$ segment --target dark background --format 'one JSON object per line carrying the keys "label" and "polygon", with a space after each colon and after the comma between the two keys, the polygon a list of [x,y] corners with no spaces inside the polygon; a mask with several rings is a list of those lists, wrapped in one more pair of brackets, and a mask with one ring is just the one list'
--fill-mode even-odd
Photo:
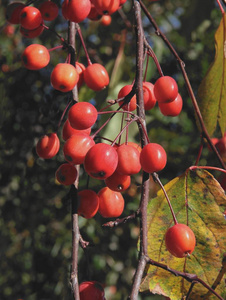
{"label": "dark background", "polygon": [[[44,161],[36,156],[35,147],[37,140],[44,134],[55,130],[68,101],[68,95],[54,91],[50,85],[50,76],[53,66],[66,59],[66,52],[62,50],[52,51],[50,64],[44,69],[39,71],[27,71],[21,64],[21,54],[26,46],[32,43],[41,43],[49,49],[61,44],[54,34],[46,30],[40,37],[33,40],[22,37],[16,24],[13,34],[6,34],[4,14],[7,1],[2,1],[0,12],[1,27],[0,44],[0,171],[0,300],[15,299],[37,300],[60,299],[72,299],[70,287],[71,241],[71,226],[70,203],[68,196],[69,188],[57,184],[55,180],[55,171],[64,160],[61,147],[59,154],[53,159]],[[220,22],[221,14],[214,1],[179,0],[145,1],[146,5],[160,27],[185,63],[188,75],[195,93],[214,56],[214,34]],[[137,241],[139,234],[138,219],[110,230],[101,226],[108,221],[97,214],[92,220],[79,219],[79,226],[84,239],[89,241],[94,245],[85,253],[80,249],[79,256],[79,280],[96,280],[104,283],[107,300],[126,299],[129,293],[132,278],[137,262]],[[183,111],[177,118],[163,117],[157,107],[147,113],[147,126],[151,141],[162,144],[166,150],[168,157],[167,167],[160,174],[161,181],[165,183],[182,173],[186,168],[195,163],[200,143],[200,134],[197,129],[193,108],[177,63],[160,38],[159,39],[145,16],[143,20],[145,34],[159,60],[165,75],[173,76],[177,80],[184,103]],[[102,63],[108,70],[112,80],[110,86],[103,91],[95,93],[84,86],[80,89],[79,97],[80,101],[93,101],[99,109],[106,105],[106,99],[114,99],[122,86],[133,81],[135,69],[135,37],[133,29],[127,29],[124,51],[118,69],[114,69],[115,60],[118,54],[125,25],[121,15],[117,12],[112,15],[112,24],[105,28],[98,22],[86,21],[80,24],[89,53],[92,61]],[[126,205],[123,217],[129,214],[139,206],[140,174],[133,178],[131,187],[124,194]],[[66,38],[67,34],[67,23],[60,15],[57,19],[46,24]],[[102,134],[112,139],[118,131],[119,119],[114,118]],[[218,164],[213,154],[205,146],[200,164]],[[156,68],[150,58],[146,79],[154,83],[158,76]],[[123,9],[125,15],[132,24],[134,20],[130,1],[128,0]],[[90,187],[97,191],[103,186],[103,182],[91,180]],[[130,141],[138,140],[138,133],[135,126],[130,132]],[[79,188],[84,188],[87,178],[83,173],[80,180]],[[87,65],[83,49],[79,53],[79,61]],[[163,299],[159,296],[143,296],[139,299]],[[151,195],[155,195],[155,187],[152,183]],[[76,47],[81,48],[78,38]],[[99,122],[100,125],[105,120],[104,116]],[[58,133],[61,138],[61,126]]]}

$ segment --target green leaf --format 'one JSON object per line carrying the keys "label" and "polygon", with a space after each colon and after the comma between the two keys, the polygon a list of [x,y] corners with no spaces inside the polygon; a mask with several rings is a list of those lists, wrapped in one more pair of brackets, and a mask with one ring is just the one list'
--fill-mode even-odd
{"label": "green leaf", "polygon": [[[197,243],[194,251],[189,258],[177,258],[171,255],[166,249],[164,239],[165,233],[170,226],[174,225],[172,216],[166,199],[162,191],[158,192],[157,197],[150,201],[147,212],[148,218],[148,254],[150,258],[178,271],[195,274],[209,285],[212,286],[221,271],[223,255],[226,249],[225,225],[225,220],[223,214],[223,207],[226,203],[226,195],[217,180],[209,173],[201,169],[193,171],[187,170],[184,174],[170,181],[165,187],[177,218],[178,223],[182,223],[186,224],[192,229],[195,234]],[[141,287],[141,291],[148,291],[158,294],[167,296],[174,300],[180,300],[186,295],[191,284],[181,277],[177,277],[166,271],[155,266],[148,266]],[[193,289],[190,299],[216,299],[216,296],[206,297],[208,290],[200,284],[196,284]],[[216,290],[221,296],[224,291],[224,283],[222,279]]]}
{"label": "green leaf", "polygon": [[213,62],[210,66],[208,71],[206,75],[202,81],[198,90],[198,94],[197,98],[201,113],[203,117],[204,122],[209,133],[212,136],[216,128],[218,123],[223,137],[226,127],[226,16],[225,13],[215,34],[215,57]]}

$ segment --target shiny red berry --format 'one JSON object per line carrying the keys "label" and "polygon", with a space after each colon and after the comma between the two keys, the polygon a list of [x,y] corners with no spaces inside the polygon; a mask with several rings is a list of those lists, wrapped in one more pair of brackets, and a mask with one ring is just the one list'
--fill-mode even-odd
{"label": "shiny red berry", "polygon": [[70,185],[74,183],[77,177],[77,169],[72,165],[68,163],[63,163],[65,164],[60,165],[55,174],[56,178],[58,181],[60,183],[64,185]]}
{"label": "shiny red berry", "polygon": [[124,209],[124,199],[121,193],[112,190],[107,187],[103,187],[98,193],[99,199],[99,213],[100,213],[102,217],[106,218],[119,217],[122,213]]}
{"label": "shiny red berry", "polygon": [[154,92],[156,99],[159,103],[164,102],[170,102],[174,100],[177,97],[178,93],[178,87],[176,82],[172,77],[168,76],[163,76],[158,79],[157,80],[154,85]]}
{"label": "shiny red berry", "polygon": [[68,19],[73,22],[78,23],[82,22],[88,16],[91,9],[91,4],[90,0],[71,0],[67,1],[64,8],[67,19]]}
{"label": "shiny red berry", "polygon": [[62,92],[66,92],[70,91],[74,88],[77,83],[79,79],[79,76],[77,71],[75,67],[72,65],[68,63],[58,63],[53,70],[51,74],[51,83],[54,89],[58,90]]}
{"label": "shiny red berry", "polygon": [[103,287],[99,282],[95,281],[83,281],[79,286],[79,292],[80,300],[104,300],[104,291]]}
{"label": "shiny red berry", "polygon": [[107,71],[105,68],[105,67],[98,63],[93,63],[95,64],[91,64],[85,69],[84,74],[84,80],[87,86],[91,89],[95,91],[99,91],[106,87],[109,83],[109,76]]}
{"label": "shiny red berry", "polygon": [[39,44],[32,44],[25,48],[25,49],[22,55],[22,62],[25,67],[30,70],[38,70],[47,66],[50,60],[50,57],[48,49],[44,46]]}
{"label": "shiny red berry", "polygon": [[47,0],[43,2],[38,7],[41,13],[44,20],[47,21],[51,21],[57,18],[59,11],[58,6],[53,2],[49,0]]}
{"label": "shiny red berry", "polygon": [[96,109],[91,103],[87,102],[78,102],[71,107],[68,113],[68,119],[72,127],[78,130],[82,130],[87,129],[93,126],[97,119],[98,113]]}
{"label": "shiny red berry", "polygon": [[129,175],[136,174],[140,171],[141,167],[140,160],[140,152],[134,147],[130,145],[126,144],[121,144],[117,149],[118,159],[117,172],[125,175]]}
{"label": "shiny red berry", "polygon": [[50,159],[54,157],[58,152],[60,147],[60,142],[58,137],[56,133],[52,133],[45,135],[40,138],[36,146],[36,151],[38,156],[44,159]]}
{"label": "shiny red berry", "polygon": [[166,153],[164,149],[161,145],[154,143],[147,143],[149,144],[145,145],[140,154],[140,160],[141,166],[144,171],[148,173],[158,172],[162,170],[165,166],[167,161],[167,157]]}
{"label": "shiny red berry", "polygon": [[195,236],[193,232],[187,225],[183,224],[175,224],[175,225],[169,228],[166,233],[165,238],[165,244],[168,251],[174,256],[180,258],[186,257],[186,256],[191,254],[194,250],[196,244],[196,240]]}
{"label": "shiny red berry", "polygon": [[170,102],[165,102],[159,103],[159,107],[162,114],[166,116],[169,116],[174,117],[179,115],[182,109],[183,105],[183,101],[181,95],[178,93],[177,97],[172,101]]}
{"label": "shiny red berry", "polygon": [[78,193],[78,215],[88,219],[94,217],[96,214],[98,210],[99,206],[99,198],[97,194],[92,190],[88,189],[86,189],[79,192]]}
{"label": "shiny red berry", "polygon": [[92,177],[99,179],[105,179],[113,174],[116,169],[118,162],[118,156],[117,152],[114,147],[108,144],[102,143],[98,143],[93,146],[87,153],[85,157],[84,163],[84,167],[87,173]]}
{"label": "shiny red berry", "polygon": [[92,0],[92,1],[96,8],[98,12],[102,15],[110,15],[112,14],[119,9],[120,4],[120,0],[113,0],[115,1],[109,0]]}
{"label": "shiny red berry", "polygon": [[95,143],[93,139],[88,135],[84,133],[80,132],[79,132],[69,137],[71,138],[67,139],[64,145],[63,150],[64,156],[66,160],[70,163],[75,164],[82,164],[88,151]]}
{"label": "shiny red berry", "polygon": [[31,30],[38,28],[43,22],[43,20],[40,10],[35,7],[30,6],[26,6],[21,10],[20,17],[20,23],[22,27],[26,29]]}
{"label": "shiny red berry", "polygon": [[68,120],[69,119],[67,119],[64,124],[63,126],[62,133],[62,137],[65,142],[69,137],[70,137],[75,134],[79,133],[80,132],[84,133],[88,135],[91,133],[91,128],[90,128],[83,130],[79,130],[75,129],[72,127],[71,126]]}
{"label": "shiny red berry", "polygon": [[106,186],[110,188],[111,190],[119,192],[126,191],[124,190],[128,189],[131,183],[131,177],[128,175],[124,175],[117,172],[117,169],[111,176],[105,179],[105,182]]}

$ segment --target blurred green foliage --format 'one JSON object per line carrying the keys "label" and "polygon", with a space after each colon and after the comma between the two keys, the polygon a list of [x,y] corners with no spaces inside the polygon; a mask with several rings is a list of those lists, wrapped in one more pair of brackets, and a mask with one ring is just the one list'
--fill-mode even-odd
{"label": "blurred green foliage", "polygon": [[[0,222],[1,226],[0,237],[1,244],[0,251],[0,300],[17,299],[35,300],[64,299],[72,299],[69,281],[71,258],[71,225],[70,202],[68,198],[69,188],[56,184],[54,176],[56,170],[63,161],[62,149],[55,159],[45,161],[38,158],[35,152],[35,145],[39,137],[48,132],[57,130],[58,123],[68,101],[68,95],[63,95],[53,90],[50,85],[50,73],[55,64],[66,59],[66,53],[62,50],[51,51],[51,62],[45,69],[38,71],[29,71],[22,67],[20,59],[23,48],[32,43],[43,43],[48,49],[61,44],[52,32],[46,31],[38,38],[31,40],[22,37],[17,25],[13,34],[7,35],[4,30],[5,24],[4,13],[8,2],[3,0],[0,10],[1,29],[0,44],[0,122],[1,126],[0,137],[0,162],[1,166],[0,181]],[[126,299],[129,293],[131,282],[137,263],[137,251],[136,246],[139,233],[139,219],[112,229],[101,226],[107,221],[98,215],[91,220],[79,219],[80,228],[83,238],[93,245],[84,252],[79,250],[79,280],[96,280],[104,283],[107,300]],[[219,9],[212,0],[203,2],[194,0],[156,1],[145,1],[146,5],[160,27],[174,46],[185,63],[187,72],[195,93],[214,55],[214,34],[221,18]],[[159,174],[164,184],[179,174],[196,161],[200,140],[195,121],[193,109],[177,63],[160,38],[156,34],[145,16],[143,22],[146,37],[153,48],[161,64],[164,73],[176,78],[185,105],[180,116],[175,118],[163,117],[157,107],[147,113],[147,124],[150,140],[162,144],[168,153],[167,168]],[[119,50],[125,26],[122,16],[118,13],[114,13],[110,27],[103,27],[97,22],[84,21],[80,26],[92,61],[102,63],[112,73]],[[90,92],[86,86],[82,87],[79,95],[81,101],[95,101],[98,108],[104,107],[107,99],[114,99],[122,85],[133,82],[135,71],[135,38],[133,28],[127,28],[126,40],[123,54],[113,82],[109,89],[96,93]],[[125,194],[126,206],[123,216],[128,215],[139,206],[139,195],[140,175],[133,179],[132,187]],[[57,19],[47,25],[66,38],[67,34],[67,23],[60,14]],[[114,138],[120,119],[114,118],[102,134]],[[215,157],[205,148],[200,164],[217,164]],[[154,83],[158,76],[156,68],[150,60],[146,79]],[[122,10],[129,21],[133,23],[132,3],[128,0]],[[86,60],[78,38],[79,60],[86,65]],[[97,191],[104,183],[90,180],[90,186]],[[138,140],[138,132],[135,126],[131,132],[131,140]],[[87,177],[82,173],[79,188],[85,187]],[[157,296],[143,295],[141,299],[163,299]],[[155,187],[153,183],[151,193],[155,193]],[[58,132],[61,136],[61,127]]]}

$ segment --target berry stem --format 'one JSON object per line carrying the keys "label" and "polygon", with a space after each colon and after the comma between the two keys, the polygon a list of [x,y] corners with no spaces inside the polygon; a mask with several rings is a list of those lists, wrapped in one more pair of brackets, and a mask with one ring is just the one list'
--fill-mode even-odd
{"label": "berry stem", "polygon": [[167,193],[162,183],[161,182],[157,173],[153,173],[152,176],[155,182],[157,182],[160,186],[164,194],[169,206],[173,219],[175,225],[179,223],[178,222],[177,220],[173,209],[169,198]]}
{"label": "berry stem", "polygon": [[79,35],[79,37],[81,41],[83,48],[84,49],[87,60],[88,66],[92,64],[92,63],[89,56],[84,40],[82,34],[80,27],[76,22],[76,29]]}

